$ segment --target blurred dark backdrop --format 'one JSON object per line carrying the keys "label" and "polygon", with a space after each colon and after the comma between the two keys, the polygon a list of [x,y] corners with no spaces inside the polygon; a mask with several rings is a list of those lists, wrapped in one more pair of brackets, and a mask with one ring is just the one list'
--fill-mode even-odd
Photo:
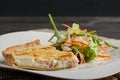
{"label": "blurred dark backdrop", "polygon": [[8,1],[4,0],[1,0],[0,3],[0,16],[46,16],[50,11],[50,13],[54,13],[55,16],[120,16],[120,0],[6,0]]}
{"label": "blurred dark backdrop", "polygon": [[52,13],[53,17],[54,15],[55,22],[58,28],[59,29],[63,30],[64,28],[65,27],[61,27],[61,24],[65,23],[69,25],[70,25],[74,22],[78,23],[82,26],[81,27],[87,28],[91,30],[96,30],[99,35],[102,36],[110,37],[114,38],[118,38],[120,39],[119,35],[120,33],[120,0],[0,0],[0,35],[6,33],[18,31],[30,30],[37,29],[43,29],[47,28],[48,29],[52,29],[50,22],[48,18],[48,13]]}

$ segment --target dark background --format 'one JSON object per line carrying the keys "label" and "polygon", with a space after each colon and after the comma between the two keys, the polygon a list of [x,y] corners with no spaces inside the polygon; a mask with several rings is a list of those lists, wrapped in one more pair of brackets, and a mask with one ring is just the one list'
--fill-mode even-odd
{"label": "dark background", "polygon": [[7,0],[7,1],[5,0],[1,0],[0,3],[0,16],[46,16],[49,12],[54,14],[56,16],[120,16],[120,1],[118,0]]}
{"label": "dark background", "polygon": [[60,25],[64,23],[65,23],[69,25],[72,25],[72,23],[76,23],[80,24],[81,27],[86,28],[92,30],[96,30],[98,34],[98,35],[112,38],[116,38],[120,39],[120,35],[119,37],[120,31],[120,0],[1,0],[0,3],[0,35],[2,34],[19,31],[33,30],[36,29],[45,29],[45,28],[49,29],[53,29],[51,25],[48,17],[48,13],[51,13],[59,30],[64,30],[65,28]]}

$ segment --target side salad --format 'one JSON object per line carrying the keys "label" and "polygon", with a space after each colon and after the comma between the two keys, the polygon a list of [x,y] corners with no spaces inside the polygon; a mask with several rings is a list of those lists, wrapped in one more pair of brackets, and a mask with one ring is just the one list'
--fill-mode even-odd
{"label": "side salad", "polygon": [[67,29],[64,33],[60,33],[60,30],[59,32],[54,21],[51,15],[52,14],[48,14],[49,18],[54,30],[54,34],[49,40],[49,42],[52,41],[53,38],[55,37],[58,39],[54,42],[53,42],[52,46],[56,47],[56,49],[63,51],[70,51],[74,53],[74,55],[76,55],[77,56],[79,60],[79,64],[81,64],[92,61],[93,60],[98,57],[103,58],[112,58],[112,56],[111,56],[107,54],[106,54],[108,50],[108,49],[113,48],[117,49],[119,47],[117,47],[113,45],[111,44],[113,43],[109,43],[105,41],[101,38],[98,35],[97,37],[96,31],[92,31],[85,29],[81,28],[79,24],[75,23],[72,24],[72,26],[70,26],[66,24],[62,24],[62,26],[66,27]]}

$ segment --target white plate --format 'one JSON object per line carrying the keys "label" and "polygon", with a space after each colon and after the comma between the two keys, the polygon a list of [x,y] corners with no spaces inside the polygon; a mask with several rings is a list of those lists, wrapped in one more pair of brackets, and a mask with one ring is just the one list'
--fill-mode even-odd
{"label": "white plate", "polygon": [[[96,79],[106,77],[114,74],[120,72],[120,49],[116,49],[111,51],[111,55],[116,56],[116,58],[103,61],[97,62],[93,61],[92,63],[88,63],[81,65],[80,64],[77,68],[71,69],[67,69],[55,71],[43,71],[31,70],[16,68],[11,67],[8,65],[6,63],[1,53],[0,56],[0,67],[10,68],[13,69],[25,71],[38,74],[42,75],[46,75],[49,76],[62,78],[69,79]],[[49,42],[47,42],[49,38],[50,38],[52,34],[50,33],[43,32],[27,31],[23,31],[21,32],[17,32],[6,34],[0,36],[0,51],[1,51],[7,48],[7,47],[15,45],[24,43],[32,41],[38,39],[40,39],[42,44],[46,44]],[[113,44],[117,45],[119,48],[120,44],[120,40],[117,40],[109,39],[107,40],[113,42]]]}

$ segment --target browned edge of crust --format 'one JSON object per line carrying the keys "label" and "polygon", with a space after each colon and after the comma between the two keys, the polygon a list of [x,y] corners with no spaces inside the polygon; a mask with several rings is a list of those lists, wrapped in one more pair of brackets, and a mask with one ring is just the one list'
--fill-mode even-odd
{"label": "browned edge of crust", "polygon": [[38,39],[36,40],[34,40],[34,41],[23,44],[13,46],[9,47],[5,50],[2,51],[2,53],[7,63],[11,66],[15,66],[14,59],[11,53],[12,52],[19,49],[23,49],[28,47],[32,47],[35,46],[40,45],[40,40]]}
{"label": "browned edge of crust", "polygon": [[66,68],[66,69],[69,68],[73,68],[77,66],[77,63],[73,62],[77,60],[74,60],[70,62],[68,63],[70,64],[66,64],[69,66],[65,67],[61,67],[61,66],[65,65],[61,63],[63,62],[59,61],[54,67],[55,68],[42,68],[38,66],[38,67],[31,66],[33,67],[27,66],[21,66],[16,64],[14,58],[12,54],[12,52],[17,50],[22,49],[29,47],[37,46],[40,45],[40,40],[36,40],[28,43],[12,46],[5,49],[7,50],[2,51],[2,53],[4,57],[6,60],[6,61],[10,66],[15,67],[23,68],[30,69],[42,70],[46,70],[50,71],[63,69]]}

